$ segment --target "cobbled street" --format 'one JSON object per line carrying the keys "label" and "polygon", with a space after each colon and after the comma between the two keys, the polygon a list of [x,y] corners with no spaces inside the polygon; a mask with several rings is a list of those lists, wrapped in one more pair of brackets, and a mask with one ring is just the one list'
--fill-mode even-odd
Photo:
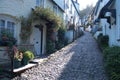
{"label": "cobbled street", "polygon": [[21,77],[16,77],[12,80],[107,80],[107,79],[103,65],[103,57],[101,51],[100,51],[96,41],[89,32],[85,32],[83,36],[78,39],[74,42],[65,47],[60,50],[49,56],[47,61],[39,65],[38,66],[28,70],[21,74]]}

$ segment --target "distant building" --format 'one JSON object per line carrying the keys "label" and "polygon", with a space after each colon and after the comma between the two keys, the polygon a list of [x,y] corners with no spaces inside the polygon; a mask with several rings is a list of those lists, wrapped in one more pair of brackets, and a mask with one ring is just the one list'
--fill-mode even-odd
{"label": "distant building", "polygon": [[[119,20],[120,22],[119,17],[120,13],[119,6],[120,0],[99,0],[96,6],[95,10],[94,14],[95,12],[94,17],[94,22],[96,23],[97,18],[99,21],[97,22],[98,24],[98,28],[101,28],[101,33],[104,35],[108,35],[109,37],[109,45],[112,46],[120,46],[120,24]],[[97,31],[99,31],[98,29]]]}

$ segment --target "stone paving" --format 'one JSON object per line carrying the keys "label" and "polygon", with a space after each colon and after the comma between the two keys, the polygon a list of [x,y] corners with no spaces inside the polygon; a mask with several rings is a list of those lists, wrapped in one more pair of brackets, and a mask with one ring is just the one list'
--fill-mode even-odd
{"label": "stone paving", "polygon": [[28,70],[21,74],[21,77],[16,77],[12,80],[108,80],[105,74],[105,71],[103,65],[103,60],[101,51],[100,51],[96,42],[90,33],[86,32],[85,32],[84,36],[81,37],[74,42],[58,51],[53,54],[49,56],[47,61],[39,65],[38,66]]}

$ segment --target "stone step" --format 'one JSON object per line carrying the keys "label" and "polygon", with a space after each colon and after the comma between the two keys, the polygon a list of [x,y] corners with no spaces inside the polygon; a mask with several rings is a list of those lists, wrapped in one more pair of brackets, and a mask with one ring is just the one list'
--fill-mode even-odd
{"label": "stone step", "polygon": [[37,64],[31,63],[28,64],[24,66],[13,70],[14,73],[19,73],[31,68],[37,66]]}

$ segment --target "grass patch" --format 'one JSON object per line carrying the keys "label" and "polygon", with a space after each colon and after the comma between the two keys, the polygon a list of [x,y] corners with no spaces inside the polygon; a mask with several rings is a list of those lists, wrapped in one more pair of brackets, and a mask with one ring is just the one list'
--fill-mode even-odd
{"label": "grass patch", "polygon": [[105,51],[103,51],[104,55],[105,67],[109,77],[109,80],[120,80],[120,47],[115,46],[113,47],[109,48],[111,47],[109,47],[103,50]]}

